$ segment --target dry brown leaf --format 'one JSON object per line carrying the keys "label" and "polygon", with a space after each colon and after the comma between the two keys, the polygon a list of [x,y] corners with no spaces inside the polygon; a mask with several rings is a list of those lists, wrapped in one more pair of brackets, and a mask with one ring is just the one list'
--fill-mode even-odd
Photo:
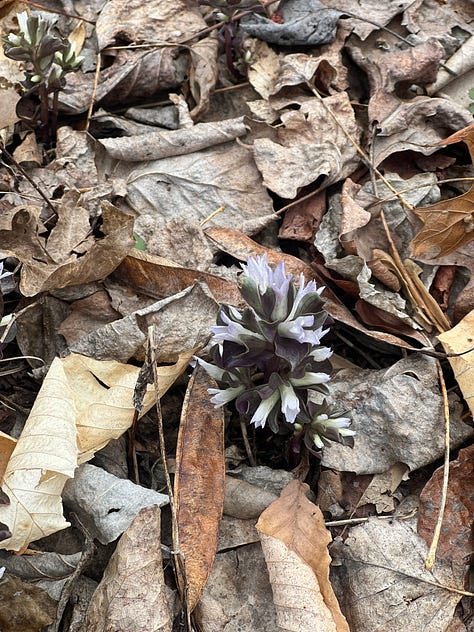
{"label": "dry brown leaf", "polygon": [[[291,608],[296,612],[311,605],[313,614],[319,613],[322,622],[326,622],[327,628],[316,628],[349,632],[348,625],[341,611],[329,580],[329,569],[331,561],[327,548],[331,540],[331,536],[325,525],[323,516],[319,508],[308,500],[306,496],[309,486],[296,480],[286,486],[278,499],[271,504],[262,514],[257,524],[257,529],[262,533],[284,543],[284,548],[272,542],[265,541],[264,551],[269,570],[277,611],[282,618],[291,617]],[[312,573],[313,577],[301,567],[302,577],[298,577],[298,572],[293,578],[282,575],[285,559],[291,559],[294,553]],[[291,588],[297,585],[300,590],[301,580],[308,582],[307,590],[315,593],[312,599],[303,605],[295,594],[291,594]],[[288,627],[289,630],[315,630],[308,627]],[[270,545],[271,549],[268,553],[265,549]],[[293,559],[292,566],[298,560]]]}
{"label": "dry brown leaf", "polygon": [[[0,521],[8,525],[13,536],[0,544],[0,548],[18,551],[25,550],[29,543],[69,526],[62,514],[61,494],[66,480],[73,477],[76,466],[88,460],[112,438],[117,438],[130,427],[134,417],[133,392],[140,368],[115,362],[103,362],[72,354],[66,358],[54,360],[45,378],[20,437],[8,462],[1,487],[10,499],[10,506],[0,505]],[[193,352],[182,355],[174,366],[159,367],[161,397],[186,367]],[[143,414],[155,403],[155,394],[150,386],[145,396]]]}
{"label": "dry brown leaf", "polygon": [[46,591],[7,572],[0,583],[0,630],[7,632],[40,632],[53,622],[56,612],[56,601],[48,595]]}
{"label": "dry brown leaf", "polygon": [[166,589],[163,572],[160,538],[160,509],[156,505],[141,510],[132,523],[122,536],[107,566],[102,579],[91,600],[82,629],[86,632],[103,632],[108,629],[117,632],[171,632],[172,624],[166,598]]}
{"label": "dry brown leaf", "polygon": [[[474,513],[474,444],[459,451],[459,457],[450,463],[449,472],[449,483],[442,527],[436,557],[450,565],[458,567],[461,575],[466,571],[474,552],[474,538],[472,528],[472,517]],[[418,533],[430,547],[433,537],[433,533],[439,511],[442,496],[443,476],[443,467],[439,467],[433,474],[421,493],[417,527]]]}
{"label": "dry brown leaf", "polygon": [[58,288],[85,283],[103,278],[112,272],[133,246],[133,216],[122,212],[108,201],[102,203],[104,237],[96,240],[89,238],[90,228],[88,211],[77,205],[79,191],[69,191],[58,207],[58,220],[47,241],[39,235],[44,229],[39,220],[40,207],[18,207],[14,215],[9,217],[11,228],[0,230],[0,238],[3,253],[18,258],[23,264],[21,272],[20,290],[23,295],[28,296]]}
{"label": "dry brown leaf", "polygon": [[2,480],[9,460],[12,453],[16,445],[17,440],[3,432],[0,432],[0,480]]}
{"label": "dry brown leaf", "polygon": [[142,162],[148,160],[158,160],[166,157],[177,156],[194,152],[214,146],[229,142],[239,137],[244,136],[247,132],[243,116],[235,119],[197,124],[190,128],[158,131],[138,136],[101,139],[100,143],[112,158],[132,162]]}
{"label": "dry brown leaf", "polygon": [[[474,183],[467,192],[454,198],[448,199],[428,207],[413,209],[420,218],[424,224],[422,229],[410,244],[416,257],[420,255],[427,255],[433,258],[445,256],[457,250],[474,239]],[[471,160],[474,164],[474,123],[438,143],[438,145],[448,145],[462,141],[466,143],[469,149]]]}
{"label": "dry brown leaf", "polygon": [[474,310],[468,314],[453,328],[437,336],[447,353],[464,354],[457,357],[450,357],[449,361],[453,370],[456,379],[473,416],[474,414]]}
{"label": "dry brown leaf", "polygon": [[196,280],[203,279],[218,303],[223,303],[236,306],[242,305],[242,298],[235,284],[229,281],[201,271],[182,267],[172,261],[133,249],[123,260],[114,273],[114,277],[139,292],[159,299],[171,296],[194,284]]}
{"label": "dry brown leaf", "polygon": [[433,82],[436,78],[440,60],[445,54],[443,46],[434,38],[422,41],[415,46],[407,47],[390,34],[384,34],[384,47],[380,46],[380,32],[375,32],[363,42],[356,41],[348,46],[349,53],[357,64],[367,73],[371,92],[368,109],[369,120],[381,122],[396,108],[400,100],[395,94],[396,86],[402,82],[409,84],[425,85]]}
{"label": "dry brown leaf", "polygon": [[346,540],[335,541],[331,548],[331,554],[338,563],[333,566],[333,584],[352,630],[367,632],[445,632],[451,622],[455,608],[461,596],[451,588],[463,589],[462,576],[444,563],[437,563],[431,573],[423,566],[427,553],[427,547],[423,541],[414,531],[408,521],[394,519],[389,521],[370,517],[367,523],[352,527]]}
{"label": "dry brown leaf", "polygon": [[[338,629],[330,612],[324,602],[317,579],[311,568],[292,550],[277,538],[262,533],[260,537],[272,589],[278,625],[278,630],[288,632],[337,632]],[[339,629],[349,630],[348,626]]]}
{"label": "dry brown leaf", "polygon": [[225,466],[224,453],[224,413],[222,408],[216,409],[210,402],[207,388],[216,386],[214,380],[199,366],[190,380],[183,405],[177,446],[174,494],[176,502],[179,542],[175,542],[175,548],[181,552],[184,558],[185,578],[177,570],[181,591],[186,587],[186,602],[189,613],[195,608],[210,574],[217,549],[219,525],[222,515],[224,499]]}
{"label": "dry brown leaf", "polygon": [[[347,131],[357,141],[360,135],[360,130],[347,94],[340,92],[320,100],[310,97],[297,97],[290,99],[271,98],[268,102],[272,108],[279,111],[279,116],[282,124],[272,129],[272,138],[255,138],[253,145],[253,153],[256,164],[263,177],[264,184],[282,198],[293,199],[301,188],[314,182],[324,175],[321,189],[350,175],[359,164],[359,156],[353,144],[347,141]],[[339,120],[336,124],[334,116]],[[346,131],[341,130],[343,125]]]}

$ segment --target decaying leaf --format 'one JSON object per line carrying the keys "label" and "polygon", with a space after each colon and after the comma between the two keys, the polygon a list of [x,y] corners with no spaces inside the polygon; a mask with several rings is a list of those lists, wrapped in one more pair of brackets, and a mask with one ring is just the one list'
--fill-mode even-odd
{"label": "decaying leaf", "polygon": [[[396,463],[403,463],[413,470],[429,464],[444,454],[444,419],[442,398],[439,389],[436,365],[433,358],[414,354],[395,363],[391,368],[379,370],[343,369],[328,383],[330,394],[329,399],[344,409],[350,410],[352,428],[356,431],[354,449],[333,442],[325,448],[322,457],[322,465],[336,470],[361,474],[374,474],[386,472]],[[451,409],[451,444],[454,448],[473,435],[473,429],[461,419],[462,406],[454,400]]]}
{"label": "decaying leaf", "polygon": [[350,632],[346,621],[341,611],[329,580],[329,569],[331,561],[327,547],[332,538],[325,526],[323,516],[319,508],[307,499],[306,493],[310,487],[296,480],[286,486],[278,499],[271,504],[262,514],[257,524],[270,576],[280,626],[284,629],[307,631],[316,629],[325,631]]}
{"label": "decaying leaf", "polygon": [[[430,256],[430,258],[446,256],[462,247],[474,239],[474,183],[467,192],[454,198],[442,201],[430,207],[413,209],[424,223],[423,228],[412,241],[411,245],[415,257],[421,255]],[[448,145],[462,141],[467,144],[471,157],[471,161],[474,162],[474,124],[463,129],[440,142],[436,145]]]}
{"label": "decaying leaf", "polygon": [[432,572],[427,571],[424,566],[427,550],[425,543],[413,530],[407,521],[386,521],[370,518],[367,523],[352,528],[345,542],[341,540],[331,546],[331,555],[337,563],[333,568],[332,577],[335,590],[352,630],[395,632],[418,632],[423,629],[432,632],[445,632],[461,595],[451,589],[456,587],[463,590],[462,578],[445,565],[437,564]]}
{"label": "decaying leaf", "polygon": [[41,632],[45,627],[53,622],[56,610],[56,602],[42,589],[7,572],[0,582],[0,630],[7,632]]}
{"label": "decaying leaf", "polygon": [[[18,551],[25,550],[29,543],[69,526],[62,514],[61,494],[66,480],[73,477],[76,466],[88,460],[112,438],[117,438],[131,426],[134,414],[132,399],[139,368],[114,362],[103,362],[73,354],[63,359],[56,358],[48,371],[20,437],[6,467],[1,487],[10,499],[10,505],[0,505],[0,520],[9,526],[12,536],[0,544],[0,548]],[[182,356],[174,366],[159,367],[161,396],[185,369],[192,353]],[[150,386],[146,393],[143,415],[155,402],[155,392]]]}
{"label": "decaying leaf", "polygon": [[216,409],[210,401],[207,388],[216,384],[200,366],[191,377],[182,410],[176,457],[177,462],[174,489],[178,524],[179,544],[175,542],[175,548],[183,554],[185,573],[185,579],[181,576],[178,565],[177,574],[182,592],[186,582],[186,600],[189,613],[194,609],[201,595],[211,571],[217,549],[219,525],[223,510],[225,473],[224,448],[224,414],[222,408]]}
{"label": "decaying leaf", "polygon": [[18,258],[23,264],[21,274],[20,289],[23,295],[28,296],[58,288],[85,283],[103,278],[112,272],[133,246],[133,216],[122,212],[108,201],[102,204],[104,237],[93,241],[88,236],[90,232],[89,215],[85,209],[77,206],[78,192],[72,191],[65,195],[64,201],[58,207],[58,221],[47,242],[40,234],[44,229],[39,219],[40,207],[19,207],[11,219],[11,228],[0,230],[0,238],[3,253]]}
{"label": "decaying leaf", "polygon": [[169,500],[168,496],[152,489],[135,484],[127,478],[117,477],[105,470],[85,462],[76,470],[74,478],[67,481],[62,494],[64,502],[69,511],[73,511],[90,536],[104,545],[115,541],[128,529],[137,515],[142,509],[153,506],[160,507],[168,504]]}
{"label": "decaying leaf", "polygon": [[145,630],[156,632],[171,632],[172,624],[167,602],[163,571],[160,538],[160,509],[155,506],[143,509],[122,536],[107,566],[102,579],[91,600],[82,630],[86,632],[103,632],[108,629],[117,632],[141,632]]}
{"label": "decaying leaf", "polygon": [[[289,98],[270,98],[268,103],[277,113],[283,124],[273,129],[271,137],[255,138],[253,145],[253,152],[256,165],[262,174],[265,185],[281,197],[289,199],[295,198],[300,188],[312,183],[324,175],[321,189],[350,175],[359,164],[359,157],[355,148],[347,139],[346,133],[342,130],[341,125],[357,140],[361,133],[347,94],[342,92],[321,100],[308,96]],[[336,123],[334,117],[338,119],[341,124]]]}
{"label": "decaying leaf", "polygon": [[281,23],[274,21],[255,13],[245,16],[241,21],[241,26],[248,34],[268,42],[285,46],[318,46],[331,41],[335,38],[337,22],[342,12],[327,8],[318,0],[287,0],[280,5],[279,12],[282,18]]}
{"label": "decaying leaf", "polygon": [[447,353],[463,354],[457,357],[450,357],[449,360],[457,381],[472,414],[474,414],[474,311],[471,311],[452,329],[441,334],[438,337]]}

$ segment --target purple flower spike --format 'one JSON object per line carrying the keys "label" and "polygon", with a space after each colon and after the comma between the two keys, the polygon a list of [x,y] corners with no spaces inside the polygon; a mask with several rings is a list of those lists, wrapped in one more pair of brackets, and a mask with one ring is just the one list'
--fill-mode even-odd
{"label": "purple flower spike", "polygon": [[330,379],[327,360],[333,351],[319,343],[328,330],[323,328],[327,315],[323,310],[322,291],[312,279],[307,284],[302,273],[296,286],[293,282],[293,274],[286,274],[283,260],[274,269],[270,267],[265,254],[249,260],[243,268],[241,293],[248,306],[242,312],[231,306],[222,306],[218,316],[217,325],[211,328],[213,335],[211,352],[214,359],[214,364],[199,360],[200,364],[214,377],[222,388],[209,390],[214,404],[219,407],[237,399],[236,408],[241,416],[256,427],[263,427],[268,424],[275,433],[292,426],[297,436],[302,435],[307,446],[320,448],[329,440],[349,443],[354,432],[348,428],[350,420],[324,402],[318,405],[309,397],[312,392],[327,394],[326,382]]}

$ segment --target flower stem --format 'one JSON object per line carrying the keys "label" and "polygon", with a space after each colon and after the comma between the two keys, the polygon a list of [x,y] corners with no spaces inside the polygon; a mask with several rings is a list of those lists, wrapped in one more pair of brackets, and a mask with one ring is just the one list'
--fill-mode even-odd
{"label": "flower stem", "polygon": [[252,467],[256,467],[257,463],[252,451],[248,438],[247,431],[247,427],[244,419],[240,416],[240,423],[242,435],[243,440],[249,462]]}

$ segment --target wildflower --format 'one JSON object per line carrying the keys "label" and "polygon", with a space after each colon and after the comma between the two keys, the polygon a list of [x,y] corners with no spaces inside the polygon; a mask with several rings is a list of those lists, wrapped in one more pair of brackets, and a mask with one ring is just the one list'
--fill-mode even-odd
{"label": "wildflower", "polygon": [[328,330],[323,328],[328,314],[323,310],[322,289],[313,281],[306,282],[302,274],[295,285],[292,274],[286,274],[284,263],[279,263],[274,269],[268,265],[267,255],[249,259],[242,267],[243,271],[240,291],[247,304],[245,309],[239,310],[231,306],[222,306],[218,315],[217,324],[211,328],[213,336],[211,350],[212,362],[196,359],[218,383],[219,389],[209,389],[214,405],[219,407],[235,400],[236,409],[244,419],[256,427],[268,425],[275,432],[293,427],[295,434],[302,436],[309,447],[321,448],[327,440],[349,442],[354,433],[348,428],[351,420],[331,408],[325,401],[317,406],[311,397],[311,393],[327,394],[326,384],[330,379],[325,363],[332,353],[331,349],[319,343]]}

